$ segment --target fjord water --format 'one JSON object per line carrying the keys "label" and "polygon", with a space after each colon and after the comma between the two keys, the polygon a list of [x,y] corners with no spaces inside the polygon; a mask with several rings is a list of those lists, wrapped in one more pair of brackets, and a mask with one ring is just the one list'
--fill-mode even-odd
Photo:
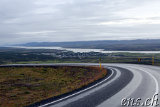
{"label": "fjord water", "polygon": [[149,53],[147,54],[151,53],[149,54],[156,53],[160,53],[160,51],[107,51],[103,49],[88,49],[74,48],[70,48],[56,47],[32,47],[18,46],[13,46],[15,47],[11,46],[14,48],[18,48],[31,49],[54,49],[58,50],[71,51],[77,53],[79,52],[80,53],[94,52],[107,53],[147,53],[145,54]]}

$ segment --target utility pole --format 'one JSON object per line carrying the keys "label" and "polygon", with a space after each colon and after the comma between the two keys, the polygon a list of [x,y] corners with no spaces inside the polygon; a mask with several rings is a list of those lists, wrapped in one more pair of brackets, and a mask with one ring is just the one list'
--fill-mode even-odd
{"label": "utility pole", "polygon": [[154,59],[155,59],[153,55],[152,57],[152,65],[154,65]]}

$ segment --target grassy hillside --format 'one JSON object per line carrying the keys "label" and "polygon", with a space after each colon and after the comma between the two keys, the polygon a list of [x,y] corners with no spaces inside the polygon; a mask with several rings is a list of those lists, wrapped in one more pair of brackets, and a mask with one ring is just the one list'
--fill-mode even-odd
{"label": "grassy hillside", "polygon": [[67,66],[59,67],[54,66],[56,67],[16,67],[18,68],[13,67],[9,67],[5,68],[1,67],[0,70],[0,107],[20,107],[32,104],[33,103],[38,102],[45,99],[63,94],[69,92],[87,85],[88,84],[96,80],[105,76],[107,72],[104,68],[101,72],[98,67],[71,67]]}

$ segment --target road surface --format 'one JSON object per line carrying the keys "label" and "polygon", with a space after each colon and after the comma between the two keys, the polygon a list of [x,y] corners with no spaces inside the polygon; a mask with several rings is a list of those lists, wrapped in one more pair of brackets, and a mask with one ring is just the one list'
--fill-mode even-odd
{"label": "road surface", "polygon": [[[147,65],[126,64],[102,64],[103,67],[109,69],[111,73],[110,75],[97,83],[91,86],[86,88],[79,91],[52,101],[50,101],[40,105],[42,107],[123,107],[127,106],[138,107],[147,107],[145,106],[152,107],[160,107],[160,98],[159,94],[160,84],[160,67]],[[72,65],[83,65],[87,66],[92,65],[99,65],[97,64],[69,64]],[[67,65],[65,64],[60,64],[63,65]],[[50,66],[52,65],[47,65]]]}

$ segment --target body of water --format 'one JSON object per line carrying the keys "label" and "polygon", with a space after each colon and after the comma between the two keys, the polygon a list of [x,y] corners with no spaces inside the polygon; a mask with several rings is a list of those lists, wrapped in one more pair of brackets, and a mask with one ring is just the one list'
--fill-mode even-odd
{"label": "body of water", "polygon": [[11,47],[17,48],[32,49],[53,49],[60,50],[71,51],[77,53],[79,52],[80,53],[94,52],[107,53],[149,53],[147,54],[151,53],[149,54],[156,53],[160,53],[160,51],[106,51],[103,49],[87,49],[73,48],[69,48],[55,47],[32,47],[18,46],[13,46]]}

